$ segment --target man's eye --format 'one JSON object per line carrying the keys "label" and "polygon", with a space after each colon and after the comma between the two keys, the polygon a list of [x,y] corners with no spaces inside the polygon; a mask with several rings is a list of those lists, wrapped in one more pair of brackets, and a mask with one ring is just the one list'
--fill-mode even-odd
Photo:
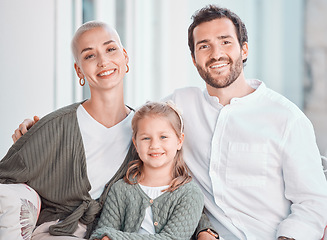
{"label": "man's eye", "polygon": [[223,45],[230,44],[232,42],[228,41],[223,41]]}
{"label": "man's eye", "polygon": [[208,48],[208,45],[202,45],[202,47],[201,45],[199,49],[203,49]]}

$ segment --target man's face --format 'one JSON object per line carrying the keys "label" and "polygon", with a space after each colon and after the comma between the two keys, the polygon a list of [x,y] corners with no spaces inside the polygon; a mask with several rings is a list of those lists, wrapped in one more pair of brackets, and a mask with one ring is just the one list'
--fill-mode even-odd
{"label": "man's face", "polygon": [[247,43],[244,44],[241,50],[237,37],[234,25],[233,25],[232,21],[227,18],[221,18],[202,23],[195,28],[193,33],[195,46],[193,61],[200,75],[205,81],[209,85],[214,88],[224,88],[230,85],[239,77],[243,70],[243,61],[247,56]]}

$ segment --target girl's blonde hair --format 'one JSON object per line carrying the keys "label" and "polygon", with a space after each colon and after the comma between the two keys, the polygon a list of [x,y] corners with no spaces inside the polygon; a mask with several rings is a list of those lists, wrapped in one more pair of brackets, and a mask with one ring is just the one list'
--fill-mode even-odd
{"label": "girl's blonde hair", "polygon": [[[138,130],[138,122],[142,119],[147,116],[164,117],[168,119],[173,129],[175,130],[176,136],[180,139],[182,136],[184,126],[183,125],[183,121],[181,115],[174,104],[171,102],[164,103],[162,102],[148,102],[137,110],[132,120],[133,137],[135,140]],[[190,171],[186,165],[183,159],[183,148],[179,149],[175,156],[175,165],[173,171],[173,178],[168,188],[163,191],[169,191],[171,192],[175,190],[179,187],[191,181]],[[143,163],[135,150],[135,156],[134,160],[129,163],[128,169],[124,179],[127,183],[132,184],[137,184],[137,179],[141,179],[143,176],[142,167],[143,169]]]}

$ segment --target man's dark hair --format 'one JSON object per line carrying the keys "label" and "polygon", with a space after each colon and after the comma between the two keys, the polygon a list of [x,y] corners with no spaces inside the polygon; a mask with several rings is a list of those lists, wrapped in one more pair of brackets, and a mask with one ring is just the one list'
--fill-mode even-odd
{"label": "man's dark hair", "polygon": [[[244,43],[244,42],[248,42],[247,30],[246,29],[245,25],[239,17],[234,13],[228,9],[226,8],[221,8],[217,6],[213,5],[209,5],[194,13],[192,17],[193,22],[191,24],[188,29],[188,43],[193,59],[194,57],[194,39],[193,34],[195,27],[202,23],[211,21],[215,19],[226,18],[230,19],[233,23],[234,24],[238,40],[241,47],[241,49]],[[247,59],[243,59],[243,63],[246,62]]]}

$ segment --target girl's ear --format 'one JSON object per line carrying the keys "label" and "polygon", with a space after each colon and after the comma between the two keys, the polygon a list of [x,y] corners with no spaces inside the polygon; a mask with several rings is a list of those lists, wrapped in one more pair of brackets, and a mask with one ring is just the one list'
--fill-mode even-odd
{"label": "girl's ear", "polygon": [[178,143],[177,148],[179,151],[182,147],[184,139],[184,133],[181,133],[181,135],[179,139],[178,138]]}
{"label": "girl's ear", "polygon": [[137,147],[136,142],[133,136],[132,139],[132,140],[136,150],[137,150]]}
{"label": "girl's ear", "polygon": [[77,75],[80,79],[83,78],[84,78],[83,72],[82,74],[80,67],[76,64],[76,61],[74,64],[75,71]]}

